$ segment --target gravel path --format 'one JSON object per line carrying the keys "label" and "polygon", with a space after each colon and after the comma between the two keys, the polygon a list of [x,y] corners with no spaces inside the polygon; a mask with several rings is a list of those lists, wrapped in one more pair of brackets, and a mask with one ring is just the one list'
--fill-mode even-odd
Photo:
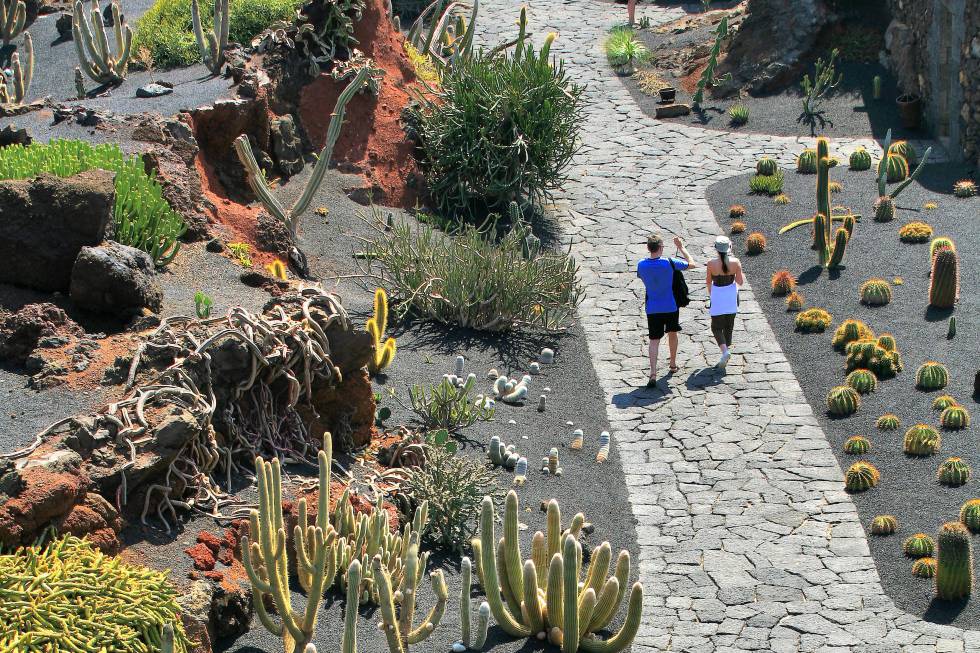
{"label": "gravel path", "polygon": [[[705,199],[705,189],[714,182],[748,171],[763,153],[776,157],[785,168],[810,139],[727,134],[656,121],[644,115],[620,81],[610,74],[601,49],[602,34],[625,17],[625,8],[589,0],[530,0],[530,27],[538,40],[551,29],[561,33],[552,51],[563,57],[573,78],[589,86],[584,142],[556,208],[581,268],[588,295],[579,312],[607,402],[607,413],[625,469],[640,544],[640,574],[646,593],[644,622],[634,652],[763,650],[772,651],[980,651],[980,633],[926,622],[900,611],[883,591],[856,508],[843,489],[841,469],[750,288],[742,292],[741,318],[736,328],[736,353],[723,378],[706,368],[718,354],[708,332],[704,287],[699,272],[689,276],[693,303],[682,315],[681,372],[655,390],[637,389],[646,379],[645,333],[640,306],[641,286],[632,271],[644,252],[644,235],[653,230],[685,236],[691,252],[703,261],[719,228]],[[480,26],[484,43],[496,43],[512,35],[521,0],[499,0],[481,5]],[[637,11],[659,24],[682,15],[683,8],[641,5]],[[859,142],[836,140],[833,146],[846,154]]]}

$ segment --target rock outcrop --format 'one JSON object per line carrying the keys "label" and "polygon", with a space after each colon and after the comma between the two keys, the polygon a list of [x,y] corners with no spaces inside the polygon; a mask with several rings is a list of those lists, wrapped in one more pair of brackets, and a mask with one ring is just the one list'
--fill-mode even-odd
{"label": "rock outcrop", "polygon": [[87,311],[115,315],[141,314],[144,308],[157,313],[162,309],[163,293],[154,280],[155,268],[151,257],[143,251],[110,240],[100,245],[82,248],[77,257],[71,274],[70,297],[75,305]]}

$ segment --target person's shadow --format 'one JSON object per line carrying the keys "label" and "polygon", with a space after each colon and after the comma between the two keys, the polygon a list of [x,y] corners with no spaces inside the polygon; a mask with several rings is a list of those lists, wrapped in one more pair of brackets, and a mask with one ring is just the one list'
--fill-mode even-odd
{"label": "person's shadow", "polygon": [[648,387],[644,386],[636,388],[628,392],[622,392],[614,395],[612,399],[613,406],[622,409],[653,406],[667,400],[668,397],[673,394],[671,389],[667,384],[658,382],[658,384],[652,387]]}
{"label": "person's shadow", "polygon": [[685,384],[688,389],[693,391],[700,390],[717,385],[721,384],[724,380],[726,373],[725,369],[719,369],[712,366],[695,371],[689,376]]}

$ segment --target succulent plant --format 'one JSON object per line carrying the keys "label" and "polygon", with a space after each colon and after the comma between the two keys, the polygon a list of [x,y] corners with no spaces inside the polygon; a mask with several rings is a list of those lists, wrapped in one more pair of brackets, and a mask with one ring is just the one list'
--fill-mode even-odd
{"label": "succulent plant", "polygon": [[878,197],[873,206],[874,218],[875,222],[888,222],[894,219],[896,209],[894,200],[888,195]]}
{"label": "succulent plant", "polygon": [[938,452],[941,445],[941,438],[938,432],[933,428],[925,424],[920,423],[913,426],[906,431],[903,443],[903,450],[906,454],[916,456],[929,456]]}
{"label": "succulent plant", "polygon": [[895,516],[891,515],[879,515],[874,517],[871,523],[870,531],[872,535],[883,536],[894,534],[897,530],[898,526],[898,522]]}
{"label": "succulent plant", "polygon": [[947,339],[953,339],[956,334],[956,323],[955,316],[951,316],[948,322]]}
{"label": "succulent plant", "polygon": [[734,126],[740,126],[747,123],[749,119],[749,108],[743,104],[737,103],[730,106],[729,113],[730,123]]}
{"label": "succulent plant", "polygon": [[841,193],[844,189],[843,184],[837,181],[831,181],[829,184],[829,191],[832,193]]}
{"label": "succulent plant", "polygon": [[126,77],[131,51],[132,31],[123,19],[118,2],[114,0],[111,4],[112,20],[116,44],[115,52],[110,49],[102,11],[97,0],[91,0],[91,11],[86,13],[81,0],[76,0],[74,4],[72,31],[81,70],[95,82],[102,85],[119,83]]}
{"label": "succulent plant", "polygon": [[782,269],[773,274],[771,281],[772,294],[775,296],[785,296],[794,290],[796,286],[796,279],[789,270]]}
{"label": "succulent plant", "polygon": [[874,100],[880,100],[882,92],[882,77],[879,75],[874,75],[872,82],[872,96]]}
{"label": "succulent plant", "polygon": [[371,375],[377,375],[391,364],[396,352],[396,340],[390,336],[385,340],[388,316],[388,299],[387,294],[383,288],[376,288],[373,305],[374,311],[372,317],[367,320],[365,329],[372,338],[373,350],[372,358],[368,362],[368,370]]}
{"label": "succulent plant", "polygon": [[929,241],[933,234],[933,228],[928,224],[921,221],[914,221],[902,226],[899,230],[899,237],[902,242],[911,244],[924,243]]}
{"label": "succulent plant", "polygon": [[945,309],[952,308],[958,299],[959,289],[959,267],[958,255],[955,250],[943,248],[938,250],[932,258],[932,267],[930,276],[929,305],[936,308]]}
{"label": "succulent plant", "polygon": [[902,156],[910,167],[916,166],[918,161],[918,156],[916,151],[912,144],[905,140],[899,140],[894,142],[889,146],[888,151],[889,154]]}
{"label": "succulent plant", "polygon": [[795,323],[796,329],[804,333],[822,333],[829,327],[832,321],[832,317],[830,313],[821,308],[812,308],[801,312],[796,316]]}
{"label": "succulent plant", "polygon": [[933,259],[938,251],[942,249],[950,249],[955,251],[956,247],[954,242],[950,237],[941,236],[933,239],[930,244],[930,259]]}
{"label": "succulent plant", "polygon": [[572,434],[572,438],[569,447],[570,450],[576,451],[581,450],[584,444],[584,433],[582,429],[575,429]]}
{"label": "succulent plant", "polygon": [[539,355],[539,362],[543,365],[549,365],[554,363],[555,352],[553,349],[545,347],[541,351]]}
{"label": "succulent plant", "polygon": [[746,224],[742,221],[734,221],[730,226],[731,233],[736,234],[743,233],[746,228]]}
{"label": "succulent plant", "polygon": [[970,424],[970,415],[968,411],[965,407],[958,405],[954,405],[948,407],[943,410],[940,416],[940,423],[943,428],[949,430],[960,430],[968,428]]}
{"label": "succulent plant", "polygon": [[729,209],[729,217],[732,219],[737,219],[742,217],[746,215],[747,211],[746,206],[739,204],[732,204]]}
{"label": "succulent plant", "polygon": [[845,489],[850,492],[863,492],[876,486],[880,480],[880,472],[870,463],[866,461],[858,461],[851,465],[845,473]]}
{"label": "succulent plant", "polygon": [[926,391],[933,391],[945,388],[949,381],[949,374],[947,368],[941,363],[934,361],[927,361],[918,368],[916,375],[916,387],[921,390]]}
{"label": "succulent plant", "polygon": [[[32,38],[29,32],[24,32],[22,51],[24,56],[24,62],[21,61],[21,51],[15,52],[10,56],[9,80],[0,72],[0,105],[10,104],[15,106],[23,104],[28,98],[34,70],[34,51]],[[0,31],[3,27],[4,2],[0,0]],[[23,7],[23,2],[16,0],[20,7]]]}
{"label": "succulent plant", "polygon": [[487,637],[490,615],[489,603],[485,601],[481,602],[478,609],[478,619],[474,626],[471,615],[472,608],[471,603],[472,563],[469,557],[463,557],[461,561],[461,588],[459,606],[460,604],[461,637],[460,644],[467,650],[478,650],[482,649]]}
{"label": "succulent plant", "polygon": [[871,447],[869,440],[863,436],[857,435],[849,437],[845,442],[843,449],[846,454],[855,455],[862,455],[868,453]]}
{"label": "succulent plant", "polygon": [[856,369],[848,374],[846,378],[846,383],[860,394],[869,394],[877,389],[877,378],[874,373],[866,369]]}
{"label": "succulent plant", "polygon": [[980,533],[980,499],[975,498],[967,501],[961,506],[959,517],[961,522],[970,532],[975,534]]}
{"label": "succulent plant", "polygon": [[892,293],[890,284],[886,280],[879,278],[873,278],[866,281],[861,285],[859,290],[862,303],[871,306],[882,306],[888,304],[892,298]]}
{"label": "succulent plant", "polygon": [[919,578],[931,578],[935,577],[937,569],[937,562],[935,558],[931,557],[924,557],[914,561],[911,568],[912,575]]}
{"label": "succulent plant", "polygon": [[785,298],[785,304],[788,311],[794,312],[801,311],[804,305],[804,298],[802,294],[797,291],[793,291]]}
{"label": "succulent plant", "polygon": [[767,156],[765,156],[758,160],[756,167],[757,174],[767,176],[776,174],[779,169],[778,163],[773,159]]}
{"label": "succulent plant", "polygon": [[932,404],[932,410],[942,411],[952,406],[959,405],[955,398],[948,394],[944,394],[935,398]]}
{"label": "succulent plant", "polygon": [[781,193],[784,185],[784,174],[780,169],[774,175],[754,175],[750,180],[749,186],[752,193],[765,194],[771,197]]}
{"label": "succulent plant", "polygon": [[749,235],[746,240],[746,250],[749,255],[757,255],[763,253],[766,248],[766,238],[762,233],[756,232]]}
{"label": "succulent plant", "polygon": [[512,444],[507,446],[498,435],[491,436],[487,454],[492,464],[510,470],[514,468],[520,458],[520,454],[516,450],[516,446]]}
{"label": "succulent plant", "polygon": [[832,344],[835,349],[839,351],[844,351],[849,343],[854,341],[874,339],[874,334],[870,328],[862,321],[857,319],[847,319],[838,327],[832,340]]}
{"label": "succulent plant", "polygon": [[878,338],[877,345],[881,348],[889,352],[893,352],[897,351],[897,343],[894,336],[889,333],[882,333]]}
{"label": "succulent plant", "polygon": [[903,181],[908,177],[910,173],[909,164],[904,157],[896,154],[889,153],[879,162],[878,173],[880,176],[884,169],[887,183],[895,183]]}
{"label": "succulent plant", "polygon": [[900,419],[895,414],[887,413],[878,418],[876,422],[876,426],[879,430],[886,431],[891,431],[898,430],[901,425]]}
{"label": "succulent plant", "polygon": [[971,180],[964,179],[956,182],[954,185],[954,195],[959,198],[968,198],[976,196],[978,193],[978,188],[976,183]]}
{"label": "succulent plant", "polygon": [[833,247],[830,251],[830,256],[826,265],[828,269],[835,269],[840,266],[843,260],[850,237],[850,232],[844,227],[838,229],[835,235],[835,241]]}
{"label": "succulent plant", "polygon": [[225,53],[228,43],[230,12],[228,0],[214,0],[213,14],[214,18],[212,29],[205,34],[201,23],[198,0],[192,0],[191,8],[192,18],[192,25],[196,40],[204,65],[215,75],[220,74],[225,61]]}
{"label": "succulent plant", "polygon": [[869,152],[864,147],[860,147],[852,153],[849,158],[849,166],[851,170],[858,171],[862,171],[870,169],[872,165],[872,158]]}
{"label": "succulent plant", "polygon": [[913,535],[907,538],[903,541],[902,548],[903,553],[908,557],[913,558],[921,558],[931,556],[935,553],[935,542],[931,536],[921,532]]}
{"label": "succulent plant", "polygon": [[828,411],[831,415],[838,417],[845,417],[851,415],[857,411],[861,404],[860,394],[850,386],[836,386],[830,390],[826,400]]}
{"label": "succulent plant", "polygon": [[882,347],[873,339],[851,341],[846,347],[846,368],[848,372],[863,368],[871,370],[881,380],[892,378],[903,369],[901,357],[898,351],[889,351]]}
{"label": "succulent plant", "polygon": [[958,487],[966,484],[971,477],[972,471],[969,465],[959,457],[950,457],[941,464],[937,471],[937,479],[941,484],[954,487]]}
{"label": "succulent plant", "polygon": [[817,162],[817,150],[812,148],[806,148],[801,152],[796,161],[798,173],[807,174],[816,174],[818,165]]}
{"label": "succulent plant", "polygon": [[959,522],[948,522],[941,527],[937,540],[937,554],[936,589],[939,600],[958,601],[970,595],[972,591],[973,575],[973,562],[970,532]]}
{"label": "succulent plant", "polygon": [[774,203],[778,205],[787,205],[791,203],[791,199],[787,194],[781,193],[773,198]]}

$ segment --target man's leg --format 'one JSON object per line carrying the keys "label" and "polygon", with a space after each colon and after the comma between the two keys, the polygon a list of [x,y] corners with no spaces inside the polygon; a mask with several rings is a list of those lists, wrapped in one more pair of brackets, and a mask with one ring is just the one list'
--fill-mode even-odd
{"label": "man's leg", "polygon": [[667,333],[670,358],[670,365],[671,369],[677,368],[676,357],[678,345],[678,333],[674,331]]}
{"label": "man's leg", "polygon": [[650,339],[649,344],[650,374],[649,378],[653,381],[657,380],[656,368],[660,343],[660,339]]}

